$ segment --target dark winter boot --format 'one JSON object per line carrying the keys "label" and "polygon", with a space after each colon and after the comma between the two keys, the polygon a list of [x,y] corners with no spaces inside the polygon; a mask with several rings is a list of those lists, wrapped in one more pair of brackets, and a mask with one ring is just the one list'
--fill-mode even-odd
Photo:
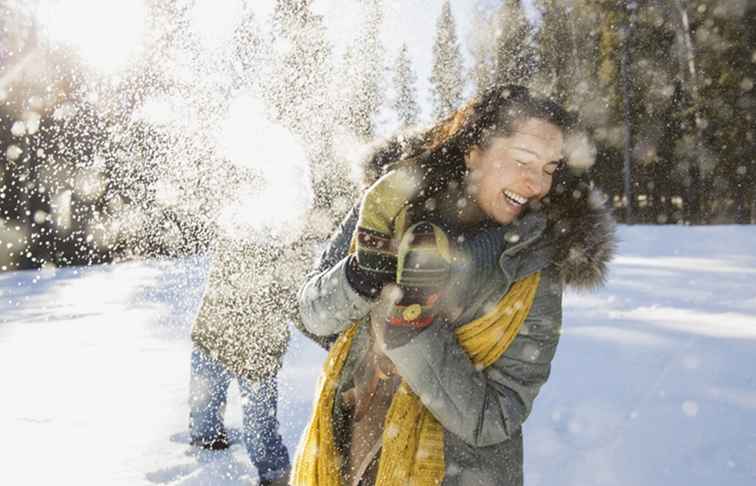
{"label": "dark winter boot", "polygon": [[209,439],[199,438],[192,438],[190,443],[194,446],[204,448],[204,449],[217,451],[222,450],[229,448],[230,444],[227,434],[226,435],[225,431]]}
{"label": "dark winter boot", "polygon": [[288,469],[282,476],[276,479],[260,479],[259,486],[289,486],[290,472]]}

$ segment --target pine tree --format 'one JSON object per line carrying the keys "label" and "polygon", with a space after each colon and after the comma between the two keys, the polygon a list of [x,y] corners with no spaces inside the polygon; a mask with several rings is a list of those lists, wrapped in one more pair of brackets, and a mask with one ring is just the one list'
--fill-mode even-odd
{"label": "pine tree", "polygon": [[673,177],[674,172],[680,172],[675,169],[676,152],[675,147],[677,143],[683,136],[684,123],[680,116],[684,113],[684,107],[687,103],[681,82],[678,78],[674,83],[674,89],[671,99],[660,116],[660,121],[663,128],[657,151],[658,159],[654,164],[653,180],[655,184],[653,213],[654,215],[653,222],[658,223],[677,222],[682,220],[682,214],[675,214],[672,204],[672,197],[681,194],[682,177]]}
{"label": "pine tree", "polygon": [[520,0],[505,0],[496,15],[496,72],[495,79],[498,84],[512,84],[529,85],[538,67],[538,58],[534,43],[534,34],[533,29],[524,13]]}
{"label": "pine tree", "polygon": [[396,67],[394,73],[394,86],[396,94],[392,105],[398,116],[401,127],[405,128],[416,124],[419,113],[419,107],[417,101],[417,90],[415,85],[417,81],[417,77],[412,69],[411,62],[406,44],[403,44],[398,57]]}
{"label": "pine tree", "polygon": [[368,140],[374,137],[376,127],[375,117],[383,101],[381,89],[384,75],[384,50],[380,40],[380,32],[383,20],[382,5],[381,0],[369,0],[366,5],[364,23],[353,43],[348,46],[344,54],[342,72],[346,75],[342,80],[342,100],[344,104],[341,117],[344,124],[363,140]]}
{"label": "pine tree", "polygon": [[235,63],[234,63],[236,79],[236,86],[252,86],[257,84],[260,67],[264,65],[266,58],[270,56],[269,45],[264,42],[254,15],[251,9],[245,11],[239,23],[234,32],[233,38]]}
{"label": "pine tree", "polygon": [[573,29],[573,18],[572,11],[564,6],[563,2],[556,0],[542,0],[539,4],[542,14],[541,25],[536,35],[538,56],[540,63],[536,77],[540,85],[540,91],[550,94],[554,98],[563,103],[570,99],[574,93],[577,83],[576,76],[581,63],[578,55],[576,35]]}
{"label": "pine tree", "polygon": [[311,0],[278,0],[275,5],[272,17],[273,28],[272,73],[266,84],[266,93],[280,120],[301,136],[311,158],[318,160],[327,156],[331,138],[333,116],[328,113],[330,106],[328,86],[330,85],[331,67],[331,47],[327,39],[322,17],[314,14],[310,10]]}
{"label": "pine tree", "polygon": [[431,84],[433,107],[433,116],[437,119],[444,118],[454,111],[462,101],[463,86],[462,71],[462,59],[454,21],[448,0],[443,3],[442,12],[437,24],[437,30],[433,50],[433,65],[430,79]]}
{"label": "pine tree", "polygon": [[271,18],[273,35],[277,37],[286,36],[290,33],[302,28],[306,24],[311,14],[310,12],[311,0],[275,0],[272,16]]}
{"label": "pine tree", "polygon": [[469,40],[469,49],[473,64],[470,71],[470,75],[473,81],[476,94],[479,94],[488,88],[493,85],[495,77],[495,37],[490,16],[484,16],[483,9],[478,7],[472,20],[473,25]]}
{"label": "pine tree", "polygon": [[328,43],[323,17],[311,12],[311,0],[277,0],[272,14],[272,50],[273,64],[266,88],[267,95],[276,112],[278,120],[299,136],[309,160],[310,176],[315,195],[314,206],[321,209],[331,207],[335,196],[344,191],[336,187],[346,178],[333,161],[333,140],[335,128],[336,110],[332,101],[334,94],[331,90],[333,74],[332,46]]}

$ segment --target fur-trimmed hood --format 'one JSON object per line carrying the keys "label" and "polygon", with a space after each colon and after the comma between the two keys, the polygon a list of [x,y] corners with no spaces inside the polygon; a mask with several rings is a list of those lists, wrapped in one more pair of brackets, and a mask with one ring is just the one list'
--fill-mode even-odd
{"label": "fur-trimmed hood", "polygon": [[555,186],[545,203],[544,211],[548,222],[546,237],[555,243],[554,261],[565,284],[580,289],[594,289],[603,285],[607,278],[608,264],[616,250],[616,223],[607,204],[607,197],[600,191],[585,177],[580,177],[570,183]]}

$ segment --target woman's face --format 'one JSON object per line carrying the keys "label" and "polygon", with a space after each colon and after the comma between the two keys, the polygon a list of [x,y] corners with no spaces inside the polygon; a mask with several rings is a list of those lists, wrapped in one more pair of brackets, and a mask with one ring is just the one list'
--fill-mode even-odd
{"label": "woman's face", "polygon": [[514,122],[512,133],[506,136],[493,136],[485,149],[474,147],[466,156],[466,164],[470,171],[470,175],[467,181],[467,189],[481,210],[489,217],[502,224],[511,223],[522,211],[529,201],[538,201],[547,194],[551,187],[552,177],[549,173],[555,169],[562,158],[563,136],[561,129],[549,122],[534,118]]}

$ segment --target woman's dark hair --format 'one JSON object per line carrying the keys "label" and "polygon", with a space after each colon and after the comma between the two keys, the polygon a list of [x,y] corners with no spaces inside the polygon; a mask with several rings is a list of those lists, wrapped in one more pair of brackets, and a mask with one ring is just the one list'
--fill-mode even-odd
{"label": "woman's dark hair", "polygon": [[395,136],[372,154],[368,166],[380,172],[389,170],[402,159],[414,158],[426,174],[426,180],[430,186],[445,185],[454,180],[461,182],[465,172],[465,155],[475,146],[485,147],[492,136],[505,136],[511,134],[513,123],[519,120],[534,118],[550,122],[564,131],[570,131],[576,125],[576,116],[550,99],[532,96],[526,87],[515,85],[497,85],[488,89],[439,123],[423,132]]}

